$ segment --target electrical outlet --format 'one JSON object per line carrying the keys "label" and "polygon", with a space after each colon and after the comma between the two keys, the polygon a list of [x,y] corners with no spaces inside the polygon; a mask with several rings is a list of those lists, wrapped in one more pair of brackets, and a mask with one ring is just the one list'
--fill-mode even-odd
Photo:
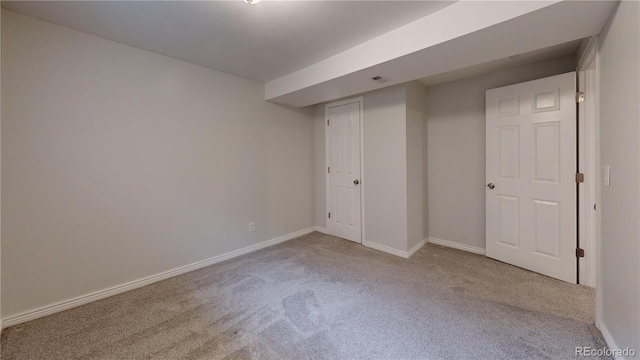
{"label": "electrical outlet", "polygon": [[254,232],[255,230],[255,223],[253,222],[249,222],[249,232]]}

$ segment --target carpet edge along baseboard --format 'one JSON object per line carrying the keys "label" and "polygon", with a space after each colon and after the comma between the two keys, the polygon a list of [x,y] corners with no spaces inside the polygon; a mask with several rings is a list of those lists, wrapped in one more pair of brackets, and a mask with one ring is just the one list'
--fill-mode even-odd
{"label": "carpet edge along baseboard", "polygon": [[2,328],[6,328],[86,304],[132,290],[164,280],[227,260],[293,239],[316,231],[316,227],[312,226],[298,231],[236,250],[219,255],[210,258],[156,274],[115,286],[38,308],[7,317],[2,319],[1,324]]}

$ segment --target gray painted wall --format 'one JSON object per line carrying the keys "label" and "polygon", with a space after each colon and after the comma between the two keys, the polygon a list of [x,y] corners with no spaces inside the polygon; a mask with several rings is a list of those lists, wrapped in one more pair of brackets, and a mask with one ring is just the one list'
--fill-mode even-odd
{"label": "gray painted wall", "polygon": [[426,143],[427,151],[426,160],[427,168],[427,212],[428,236],[485,250],[485,90],[568,72],[575,70],[575,61],[572,56],[562,58],[514,68],[429,87],[427,89],[426,103],[427,125]]}
{"label": "gray painted wall", "polygon": [[412,249],[425,239],[425,210],[426,200],[424,197],[424,171],[427,166],[424,156],[423,131],[426,119],[425,105],[426,99],[426,88],[421,84],[417,82],[412,82],[406,85],[406,115],[407,169],[407,214],[408,240],[407,251]]}
{"label": "gray painted wall", "polygon": [[326,210],[326,168],[325,131],[326,127],[325,104],[320,104],[313,107],[314,140],[315,182],[315,225],[322,228],[326,228],[327,211]]}
{"label": "gray painted wall", "polygon": [[[3,14],[2,141],[2,314],[7,317],[193,263],[314,226],[313,123],[310,109],[292,109],[264,102],[264,85],[85,34],[4,10]],[[248,233],[248,221],[255,221],[256,232]]]}
{"label": "gray painted wall", "polygon": [[619,348],[631,347],[640,353],[640,267],[638,259],[640,255],[640,70],[640,3],[635,1],[622,1],[600,36],[597,63],[599,74],[600,143],[601,167],[610,165],[611,187],[601,186],[601,250],[602,282],[598,284],[603,292],[601,327],[604,333],[608,332]]}
{"label": "gray painted wall", "polygon": [[385,246],[402,251],[407,251],[407,191],[406,94],[405,87],[400,86],[365,94],[364,99],[364,127],[363,131],[364,145],[364,175],[363,179],[364,191],[365,229],[366,241]]}

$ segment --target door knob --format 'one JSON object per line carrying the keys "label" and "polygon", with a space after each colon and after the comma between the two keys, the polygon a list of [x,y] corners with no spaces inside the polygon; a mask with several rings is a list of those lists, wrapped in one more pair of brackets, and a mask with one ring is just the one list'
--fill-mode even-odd
{"label": "door knob", "polygon": [[360,183],[359,180],[357,180],[357,179],[352,182],[356,185],[358,185]]}
{"label": "door knob", "polygon": [[495,187],[496,186],[492,183],[490,183],[486,186],[491,190],[493,190]]}

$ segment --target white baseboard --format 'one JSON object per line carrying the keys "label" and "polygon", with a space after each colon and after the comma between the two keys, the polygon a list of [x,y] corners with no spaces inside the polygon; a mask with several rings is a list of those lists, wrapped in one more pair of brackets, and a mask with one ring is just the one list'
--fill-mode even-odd
{"label": "white baseboard", "polygon": [[408,252],[399,250],[383,245],[367,241],[363,241],[362,245],[380,251],[407,259],[422,247],[426,242],[423,240],[415,246]]}
{"label": "white baseboard", "polygon": [[407,258],[409,258],[416,252],[426,244],[427,239],[424,239],[416,245],[411,249],[409,250],[407,254]]}
{"label": "white baseboard", "polygon": [[452,248],[469,252],[486,256],[486,249],[481,248],[458,243],[446,240],[439,239],[437,238],[429,237],[427,242],[439,245]]}
{"label": "white baseboard", "polygon": [[253,245],[184,266],[154,275],[109,288],[32,310],[2,319],[0,323],[3,327],[8,327],[66,310],[138,288],[192,271],[261,249],[287,241],[316,231],[316,227],[311,227],[299,231]]}
{"label": "white baseboard", "polygon": [[[405,258],[409,258],[416,252],[426,244],[426,238],[419,243],[407,252],[399,250],[383,245],[371,242],[365,241],[362,242],[362,245],[371,248],[387,253]],[[315,231],[326,234],[330,235],[324,227],[316,226]]]}
{"label": "white baseboard", "polygon": [[[600,322],[600,330],[608,348],[611,349],[621,349],[615,342],[612,337],[606,326],[603,322]],[[625,360],[625,358],[624,357],[614,356],[614,359],[619,360]],[[640,351],[637,348],[636,351]]]}
{"label": "white baseboard", "polygon": [[315,229],[315,231],[325,234],[330,235],[327,231],[328,230],[324,227],[316,226]]}
{"label": "white baseboard", "polygon": [[363,241],[362,244],[363,245],[370,248],[390,254],[402,257],[404,258],[408,258],[408,253],[404,251],[399,250],[383,245],[371,242],[365,241]]}

